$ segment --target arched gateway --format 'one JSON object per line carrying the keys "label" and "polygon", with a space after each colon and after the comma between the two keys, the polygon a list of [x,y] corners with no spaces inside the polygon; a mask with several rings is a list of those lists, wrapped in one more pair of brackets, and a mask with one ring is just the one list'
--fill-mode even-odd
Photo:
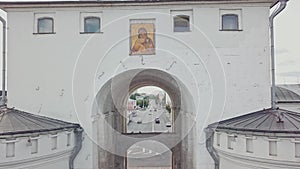
{"label": "arched gateway", "polygon": [[[142,141],[153,140],[162,143],[172,151],[172,168],[176,169],[193,168],[193,151],[194,137],[192,125],[195,121],[195,107],[189,90],[175,77],[165,71],[154,69],[134,69],[118,74],[105,83],[97,94],[93,108],[95,120],[93,124],[94,136],[96,142],[95,149],[97,148],[98,168],[113,169],[122,169],[127,168],[126,161],[128,148],[137,143]],[[159,87],[167,92],[173,104],[172,109],[174,116],[174,130],[170,133],[161,133],[157,132],[149,133],[126,133],[126,121],[127,99],[129,94],[133,91],[144,86],[155,86]]]}
{"label": "arched gateway", "polygon": [[[127,151],[139,143],[150,140],[162,144],[172,153],[172,169],[214,169],[214,162],[206,148],[204,130],[209,124],[270,106],[270,63],[269,24],[270,8],[276,4],[279,0],[240,0],[236,1],[222,0],[137,0],[105,0],[93,1],[79,0],[81,1],[45,2],[0,2],[0,8],[7,13],[7,25],[2,25],[7,34],[7,57],[2,57],[8,59],[7,107],[78,124],[83,128],[82,139],[70,139],[71,146],[66,146],[69,131],[64,135],[58,135],[58,150],[41,149],[37,152],[49,151],[53,153],[77,152],[70,157],[62,159],[60,154],[52,155],[63,160],[56,162],[30,152],[32,147],[23,142],[16,142],[16,156],[0,154],[0,167],[9,168],[6,164],[23,164],[24,160],[39,157],[43,163],[39,169],[65,169],[68,165],[75,168],[98,169],[127,169]],[[137,133],[128,132],[126,122],[126,104],[129,94],[143,86],[156,86],[168,93],[172,102],[172,132],[156,133]],[[13,150],[13,144],[10,139],[0,145],[3,149]],[[45,141],[42,136],[39,145],[46,145],[51,139],[56,146],[55,136]],[[72,149],[72,141],[79,144]],[[226,142],[225,147],[228,152],[237,151],[228,149]],[[59,137],[64,136],[66,143]],[[47,21],[42,25],[40,21]],[[4,95],[2,102],[6,100]]]}

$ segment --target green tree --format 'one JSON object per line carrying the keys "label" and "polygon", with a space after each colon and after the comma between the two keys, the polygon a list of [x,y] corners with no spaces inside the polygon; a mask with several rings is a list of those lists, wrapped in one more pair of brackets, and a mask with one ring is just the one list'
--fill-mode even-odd
{"label": "green tree", "polygon": [[[139,106],[141,108],[145,107],[146,109],[149,105],[149,97],[147,96],[142,99],[144,100],[137,100],[137,106]],[[134,98],[133,95],[132,98]],[[136,95],[139,96],[141,95]]]}
{"label": "green tree", "polygon": [[147,108],[148,108],[149,104],[149,99],[144,99],[144,107]]}
{"label": "green tree", "polygon": [[143,106],[143,100],[137,100],[137,104],[141,109]]}
{"label": "green tree", "polygon": [[142,96],[138,93],[135,93],[131,95],[130,98],[130,99],[135,100],[136,100],[136,96]]}

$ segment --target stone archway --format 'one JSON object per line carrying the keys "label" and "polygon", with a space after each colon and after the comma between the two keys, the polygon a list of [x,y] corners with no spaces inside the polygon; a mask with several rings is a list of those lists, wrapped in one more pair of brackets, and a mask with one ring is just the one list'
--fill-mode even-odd
{"label": "stone archway", "polygon": [[[166,72],[155,69],[134,69],[122,73],[115,76],[103,85],[101,89],[96,96],[94,114],[98,114],[94,122],[93,126],[98,145],[97,158],[97,168],[114,169],[122,169],[126,168],[126,161],[127,149],[135,143],[151,139],[166,145],[172,152],[172,169],[189,169],[193,168],[193,152],[194,136],[193,129],[189,127],[194,123],[195,107],[189,90],[175,77]],[[141,87],[150,85],[159,87],[167,92],[173,104],[172,110],[174,113],[174,133],[153,133],[129,134],[125,132],[126,126],[125,115],[128,95],[133,91]]]}

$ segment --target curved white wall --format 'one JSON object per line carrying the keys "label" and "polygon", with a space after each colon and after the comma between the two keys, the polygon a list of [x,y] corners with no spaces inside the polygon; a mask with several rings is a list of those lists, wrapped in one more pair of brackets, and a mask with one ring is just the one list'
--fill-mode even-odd
{"label": "curved white wall", "polygon": [[[75,145],[74,133],[70,131],[61,131],[55,134],[45,133],[34,133],[33,135],[9,137],[10,138],[0,138],[0,169],[11,169],[28,168],[49,169],[58,168],[65,169],[69,168],[69,159],[71,155],[73,149]],[[54,139],[57,139],[55,143]]]}
{"label": "curved white wall", "polygon": [[[286,134],[282,134],[278,136],[275,134],[271,134],[260,135],[253,135],[249,133],[247,134],[231,133],[221,132],[223,131],[214,133],[214,147],[220,157],[220,169],[240,168],[245,169],[261,168],[272,169],[283,169],[281,168],[291,169],[300,168],[300,142],[296,135]],[[229,143],[232,137],[233,139],[232,143]],[[233,146],[230,148],[230,144]]]}

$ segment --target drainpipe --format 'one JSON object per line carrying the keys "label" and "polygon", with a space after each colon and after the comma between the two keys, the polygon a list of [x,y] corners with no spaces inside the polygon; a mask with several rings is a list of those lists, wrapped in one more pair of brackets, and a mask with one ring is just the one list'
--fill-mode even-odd
{"label": "drainpipe", "polygon": [[75,139],[75,145],[73,149],[72,153],[69,159],[69,169],[74,169],[74,161],[75,159],[82,147],[82,140],[83,142],[82,137],[83,130],[80,126],[79,128],[74,129]]}
{"label": "drainpipe", "polygon": [[6,82],[6,20],[0,16],[0,20],[2,23],[3,27],[2,30],[3,28],[2,47],[3,45],[2,49],[3,53],[2,64],[2,97],[0,103],[1,106],[4,106],[6,103],[6,97],[5,93],[6,89],[5,90]]}
{"label": "drainpipe", "polygon": [[269,18],[270,26],[270,30],[271,38],[270,36],[271,42],[271,63],[272,79],[271,96],[271,101],[272,109],[276,109],[276,104],[275,87],[275,55],[274,38],[274,19],[279,13],[285,9],[286,5],[288,0],[280,0],[277,2],[280,2],[280,6],[273,12]]}
{"label": "drainpipe", "polygon": [[213,146],[214,134],[214,130],[212,128],[208,127],[205,129],[206,137],[206,148],[210,155],[214,161],[215,165],[215,169],[219,169],[219,157],[216,151]]}

